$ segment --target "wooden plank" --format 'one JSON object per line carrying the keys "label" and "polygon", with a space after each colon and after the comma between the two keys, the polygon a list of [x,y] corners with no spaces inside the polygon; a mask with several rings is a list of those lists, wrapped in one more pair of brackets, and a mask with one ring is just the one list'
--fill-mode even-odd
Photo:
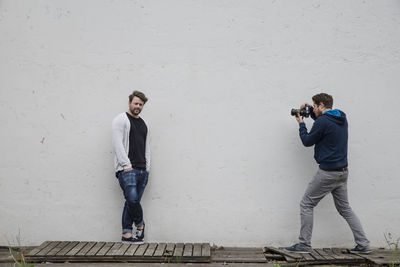
{"label": "wooden plank", "polygon": [[67,246],[66,246],[55,255],[59,256],[63,256],[66,255],[69,251],[75,247],[79,242],[75,241],[71,242],[68,242]]}
{"label": "wooden plank", "polygon": [[354,259],[365,258],[366,255],[370,255],[369,254],[365,254],[351,253],[348,249],[344,249],[341,251],[345,251],[347,252],[342,252],[345,254],[349,256],[352,256]]}
{"label": "wooden plank", "polygon": [[146,251],[146,250],[148,246],[148,244],[141,244],[137,250],[136,251],[134,255],[135,256],[143,256]]}
{"label": "wooden plank", "polygon": [[313,257],[311,253],[303,253],[302,255],[305,261],[310,262],[316,261],[315,257]]}
{"label": "wooden plank", "polygon": [[108,252],[114,244],[114,242],[106,242],[104,246],[96,253],[96,256],[103,256],[107,254],[105,253],[109,253]]}
{"label": "wooden plank", "polygon": [[128,248],[129,248],[130,244],[124,243],[122,245],[115,253],[116,256],[123,256]]}
{"label": "wooden plank", "polygon": [[321,261],[326,261],[326,259],[317,252],[316,253],[315,249],[312,249],[310,253],[316,260]]}
{"label": "wooden plank", "polygon": [[150,243],[145,253],[144,254],[145,257],[152,257],[155,252],[156,248],[157,248],[157,244],[155,243]]}
{"label": "wooden plank", "polygon": [[217,250],[213,251],[213,253],[227,255],[263,255],[263,253],[261,249],[255,250],[242,250],[244,251],[237,250],[233,250],[230,248],[223,248],[225,249]]}
{"label": "wooden plank", "polygon": [[86,254],[86,256],[92,256],[96,255],[97,252],[99,252],[99,250],[107,243],[103,242],[97,242]]}
{"label": "wooden plank", "polygon": [[202,254],[202,244],[196,243],[195,243],[193,247],[193,256],[196,257],[200,257]]}
{"label": "wooden plank", "polygon": [[322,250],[328,255],[335,259],[336,260],[341,259],[329,248],[323,248]]}
{"label": "wooden plank", "polygon": [[[331,250],[338,256],[343,258],[344,259],[350,260],[352,259],[356,259],[361,258],[354,255],[353,255],[349,253],[348,254],[346,249],[338,248],[332,248]],[[345,252],[347,253],[344,253]],[[354,257],[355,256],[357,257]]]}
{"label": "wooden plank", "polygon": [[372,262],[376,264],[383,265],[396,266],[400,266],[400,256],[398,251],[391,250],[377,249],[379,250],[374,250],[369,254],[363,254],[362,256]]}
{"label": "wooden plank", "polygon": [[293,253],[289,253],[291,254],[287,254],[283,255],[283,256],[287,262],[292,263],[302,261],[304,261],[304,257],[300,254],[297,254],[296,252],[296,258],[291,257],[290,255],[295,254]]}
{"label": "wooden plank", "polygon": [[28,256],[33,256],[40,252],[40,251],[48,246],[51,242],[50,241],[46,241],[44,242],[39,246],[31,250],[27,255]]}
{"label": "wooden plank", "polygon": [[63,241],[65,242],[61,242],[46,254],[47,255],[55,255],[66,246],[67,246],[69,242]]}
{"label": "wooden plank", "polygon": [[157,248],[154,253],[153,256],[158,257],[162,257],[165,251],[167,244],[165,243],[162,243],[158,244]]}
{"label": "wooden plank", "polygon": [[263,254],[261,250],[257,251],[233,251],[227,250],[223,249],[225,250],[217,250],[213,252],[218,253],[224,254],[237,255],[248,255],[252,254],[256,255],[257,254],[261,254],[259,255]]}
{"label": "wooden plank", "polygon": [[117,252],[122,245],[123,244],[119,242],[115,242],[117,243],[114,243],[112,247],[110,249],[106,254],[108,256],[112,256],[116,255]]}
{"label": "wooden plank", "polygon": [[265,256],[268,261],[275,260],[284,260],[285,258],[281,255],[278,254],[264,253],[264,258]]}
{"label": "wooden plank", "polygon": [[43,249],[38,253],[37,252],[36,256],[44,256],[48,254],[46,253],[48,253],[60,243],[62,242],[51,242],[50,244]]}
{"label": "wooden plank", "polygon": [[346,256],[339,251],[335,251],[335,249],[333,248],[325,248],[324,250],[333,257],[337,260],[341,260],[343,261],[349,258],[346,257]]}
{"label": "wooden plank", "polygon": [[96,243],[97,242],[89,242],[75,255],[80,256],[85,256]]}
{"label": "wooden plank", "polygon": [[355,255],[348,253],[348,250],[343,248],[334,248],[330,249],[338,256],[335,256],[335,258],[341,257],[342,258],[341,262],[352,263],[350,264],[362,263],[366,263],[367,261],[365,258],[357,255]]}
{"label": "wooden plank", "polygon": [[[197,258],[188,258],[181,260],[178,258],[168,257],[170,258],[158,258],[139,256],[140,257],[131,256],[133,257],[119,256],[106,256],[102,257],[94,256],[73,256],[71,257],[41,257],[31,258],[34,260],[28,262],[33,263],[40,263],[45,261],[55,263],[63,263],[67,262],[71,264],[75,264],[78,266],[94,265],[109,266],[119,265],[115,263],[137,263],[141,266],[163,266],[163,264],[170,266],[175,266],[176,264],[171,264],[176,262],[183,263],[209,263],[210,259],[207,259],[203,257]],[[138,266],[135,264],[122,264],[125,266]],[[178,264],[180,266],[187,265],[183,264]],[[203,264],[200,266],[204,266],[208,267],[209,264],[207,266]],[[209,267],[217,265],[211,264]],[[99,263],[103,261],[103,264]]]}
{"label": "wooden plank", "polygon": [[168,257],[173,255],[175,247],[175,244],[173,243],[167,243],[166,250],[165,248],[164,256]]}
{"label": "wooden plank", "polygon": [[184,246],[183,257],[191,257],[193,253],[193,244],[187,243]]}
{"label": "wooden plank", "polygon": [[322,249],[315,249],[316,252],[327,260],[330,261],[335,260],[335,258],[334,257],[330,255]]}
{"label": "wooden plank", "polygon": [[341,249],[337,249],[323,248],[322,250],[328,255],[333,258],[329,262],[333,264],[341,264],[345,263],[352,264],[356,264],[366,262],[368,262],[360,258],[350,257],[348,257],[347,253],[343,253],[343,250]]}
{"label": "wooden plank", "polygon": [[[213,251],[212,260],[213,262],[217,262],[240,263],[265,263],[268,261],[267,260],[264,254],[261,249],[250,249],[252,250],[247,249],[239,250],[236,248],[223,248],[225,249],[215,250]],[[206,258],[208,257],[203,257]]]}
{"label": "wooden plank", "polygon": [[211,252],[210,245],[209,243],[203,243],[202,246],[202,256],[205,257],[209,257],[211,256]]}
{"label": "wooden plank", "polygon": [[177,243],[175,247],[175,250],[173,254],[174,257],[181,257],[183,255],[183,251],[184,245],[183,243]]}
{"label": "wooden plank", "polygon": [[79,242],[76,246],[71,249],[67,254],[66,252],[66,256],[73,256],[77,254],[87,243],[88,242]]}
{"label": "wooden plank", "polygon": [[297,253],[293,253],[287,252],[283,249],[272,247],[266,247],[265,249],[282,255],[285,257],[286,261],[291,262],[295,262],[303,259],[303,257],[301,254]]}
{"label": "wooden plank", "polygon": [[125,256],[133,256],[139,246],[138,244],[131,244],[127,250],[126,251],[124,255]]}

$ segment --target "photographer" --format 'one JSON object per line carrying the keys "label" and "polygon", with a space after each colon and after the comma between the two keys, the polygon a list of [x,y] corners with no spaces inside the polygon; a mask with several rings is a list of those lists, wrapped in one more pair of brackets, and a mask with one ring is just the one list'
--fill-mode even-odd
{"label": "photographer", "polygon": [[[336,208],[339,213],[348,223],[353,233],[357,246],[350,251],[354,253],[369,254],[371,251],[368,241],[358,218],[349,205],[347,189],[348,167],[347,156],[348,134],[348,126],[345,113],[337,109],[332,109],[333,103],[333,97],[327,94],[322,93],[312,96],[313,106],[307,103],[301,105],[300,110],[304,110],[296,114],[296,119],[299,124],[299,132],[302,143],[307,147],[315,145],[314,150],[314,157],[319,165],[319,169],[309,184],[303,197],[300,204],[301,218],[301,226],[299,239],[299,243],[285,249],[286,251],[300,253],[309,253],[311,250],[311,242],[313,223],[313,209],[323,197],[330,193],[332,194]],[[310,115],[315,121],[309,133],[301,115],[308,106]]]}

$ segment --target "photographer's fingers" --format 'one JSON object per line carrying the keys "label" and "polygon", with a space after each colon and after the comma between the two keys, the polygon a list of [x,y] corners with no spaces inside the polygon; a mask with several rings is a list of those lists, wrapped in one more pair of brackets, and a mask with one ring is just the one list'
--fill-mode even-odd
{"label": "photographer's fingers", "polygon": [[309,107],[313,106],[308,103],[305,103],[301,105],[300,108],[300,109],[304,109],[307,105]]}
{"label": "photographer's fingers", "polygon": [[300,123],[304,122],[303,117],[298,114],[297,113],[296,118],[297,122]]}

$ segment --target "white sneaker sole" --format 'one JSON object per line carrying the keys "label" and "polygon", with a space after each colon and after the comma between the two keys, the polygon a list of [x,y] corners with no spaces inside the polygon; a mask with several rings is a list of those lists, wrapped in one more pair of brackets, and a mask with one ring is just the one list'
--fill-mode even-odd
{"label": "white sneaker sole", "polygon": [[292,251],[285,249],[283,250],[290,253],[297,253],[304,254],[311,253],[311,251]]}
{"label": "white sneaker sole", "polygon": [[137,244],[140,245],[145,243],[142,241],[134,241],[136,242],[130,241],[122,241],[123,244]]}
{"label": "white sneaker sole", "polygon": [[364,255],[369,254],[373,251],[362,251],[364,252],[358,251],[359,252],[354,251],[350,251],[350,253],[355,254],[363,254]]}

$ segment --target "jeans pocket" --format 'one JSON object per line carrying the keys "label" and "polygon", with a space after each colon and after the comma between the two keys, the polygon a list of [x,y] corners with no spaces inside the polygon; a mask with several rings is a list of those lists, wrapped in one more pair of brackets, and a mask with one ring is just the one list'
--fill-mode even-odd
{"label": "jeans pocket", "polygon": [[134,173],[134,169],[128,171],[124,171],[120,174],[125,175],[126,175]]}
{"label": "jeans pocket", "polygon": [[118,179],[120,183],[120,184],[124,184],[131,180],[135,178],[135,174],[134,170],[132,170],[125,172],[126,171],[121,172],[119,177]]}

